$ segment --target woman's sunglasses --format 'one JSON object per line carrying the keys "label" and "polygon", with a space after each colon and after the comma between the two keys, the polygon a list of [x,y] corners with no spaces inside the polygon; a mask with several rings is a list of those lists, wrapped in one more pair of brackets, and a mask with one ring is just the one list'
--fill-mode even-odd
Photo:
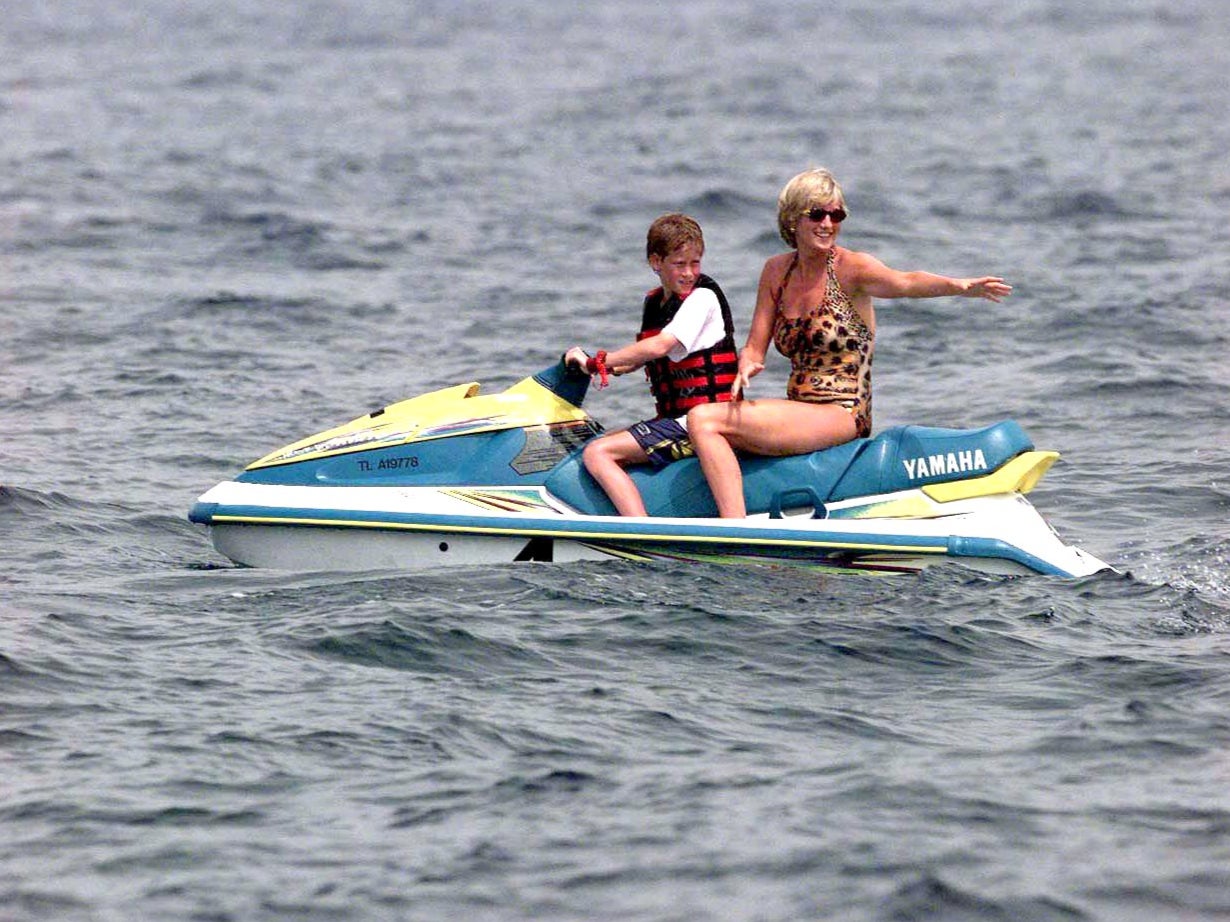
{"label": "woman's sunglasses", "polygon": [[826,215],[831,219],[834,224],[840,223],[847,217],[847,213],[843,208],[827,209],[817,207],[804,212],[804,215],[814,222],[820,223]]}

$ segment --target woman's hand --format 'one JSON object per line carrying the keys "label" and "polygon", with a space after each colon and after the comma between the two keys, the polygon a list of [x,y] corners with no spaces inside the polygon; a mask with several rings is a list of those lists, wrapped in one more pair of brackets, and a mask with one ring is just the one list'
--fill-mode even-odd
{"label": "woman's hand", "polygon": [[567,350],[564,356],[564,361],[566,365],[574,365],[584,371],[589,357],[589,356],[580,346],[574,346]]}
{"label": "woman's hand", "polygon": [[732,400],[740,400],[742,393],[750,384],[750,379],[763,371],[765,366],[762,362],[746,357],[740,352],[738,371],[735,379],[732,383],[731,390]]}
{"label": "woman's hand", "polygon": [[961,296],[981,298],[996,302],[1000,302],[1011,293],[1012,287],[1005,283],[1004,279],[997,277],[983,277],[958,280],[962,288]]}

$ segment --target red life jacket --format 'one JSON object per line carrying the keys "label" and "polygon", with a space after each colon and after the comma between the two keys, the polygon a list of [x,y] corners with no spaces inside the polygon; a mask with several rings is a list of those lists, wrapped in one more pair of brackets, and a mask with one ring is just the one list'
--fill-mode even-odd
{"label": "red life jacket", "polygon": [[[731,401],[730,389],[738,371],[738,359],[734,339],[734,326],[730,308],[725,295],[714,280],[702,274],[694,287],[709,289],[715,293],[721,309],[725,331],[723,339],[711,347],[690,354],[677,363],[664,356],[647,364],[645,369],[655,401],[659,418],[684,416],[689,408],[706,403]],[[664,290],[660,287],[648,293],[644,302],[642,325],[637,341],[657,334],[669,324],[683,303],[676,295],[664,299]]]}

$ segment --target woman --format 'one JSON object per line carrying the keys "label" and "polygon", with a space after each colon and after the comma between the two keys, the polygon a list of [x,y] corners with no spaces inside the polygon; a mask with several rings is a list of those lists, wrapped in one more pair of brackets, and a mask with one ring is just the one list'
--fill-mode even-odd
{"label": "woman", "polygon": [[[687,428],[722,518],[746,516],[737,451],[763,455],[800,454],[840,444],[871,433],[871,370],[876,325],[872,298],[976,297],[999,302],[1012,291],[1001,277],[952,278],[919,271],[903,272],[890,268],[871,255],[836,246],[847,211],[841,188],[827,169],[811,169],[796,176],[783,188],[778,201],[778,229],[791,251],[771,257],[763,266],[749,337],[740,354],[738,376],[731,389],[735,402],[694,407],[688,414]],[[739,400],[752,377],[762,372],[770,339],[793,364],[785,399]]]}

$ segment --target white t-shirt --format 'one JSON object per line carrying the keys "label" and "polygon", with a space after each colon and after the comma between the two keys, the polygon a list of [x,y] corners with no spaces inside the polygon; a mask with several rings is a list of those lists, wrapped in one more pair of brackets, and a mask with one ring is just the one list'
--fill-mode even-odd
{"label": "white t-shirt", "polygon": [[661,330],[677,339],[680,344],[668,353],[669,360],[678,362],[694,352],[714,346],[725,336],[725,327],[721,309],[717,296],[711,289],[696,287],[683,302],[672,320]]}

